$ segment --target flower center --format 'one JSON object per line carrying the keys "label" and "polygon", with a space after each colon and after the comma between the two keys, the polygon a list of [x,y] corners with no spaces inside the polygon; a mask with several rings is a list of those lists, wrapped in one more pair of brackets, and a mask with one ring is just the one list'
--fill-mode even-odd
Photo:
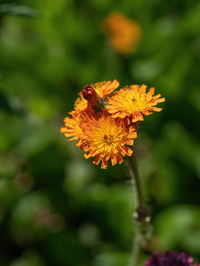
{"label": "flower center", "polygon": [[110,135],[111,136],[107,136],[105,133],[104,137],[104,141],[105,139],[106,144],[111,145],[112,144],[114,140],[114,136]]}

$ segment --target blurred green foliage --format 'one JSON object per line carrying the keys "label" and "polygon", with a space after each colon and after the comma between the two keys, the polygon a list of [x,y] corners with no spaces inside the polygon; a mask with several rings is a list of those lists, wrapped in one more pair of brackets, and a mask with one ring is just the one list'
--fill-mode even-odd
{"label": "blurred green foliage", "polygon": [[[123,266],[128,264],[131,248],[133,231],[132,224],[132,214],[134,207],[126,164],[103,170],[83,158],[82,154],[73,143],[68,143],[58,130],[63,124],[63,119],[72,108],[77,95],[85,83],[118,79],[122,85],[137,83],[156,87],[156,91],[166,97],[163,111],[147,118],[141,125],[140,136],[137,142],[140,171],[145,185],[146,199],[152,210],[154,233],[150,249],[161,251],[168,249],[175,249],[187,252],[199,259],[200,255],[200,153],[199,145],[200,81],[199,69],[200,63],[200,2],[193,0],[164,1],[158,0],[115,1],[111,0],[68,0],[46,1],[40,0],[14,1],[2,0],[0,4],[0,234],[0,266]],[[131,56],[122,56],[110,47],[106,38],[101,31],[101,24],[104,18],[113,11],[118,11],[139,22],[143,30],[143,39]],[[151,254],[145,252],[142,261]]]}

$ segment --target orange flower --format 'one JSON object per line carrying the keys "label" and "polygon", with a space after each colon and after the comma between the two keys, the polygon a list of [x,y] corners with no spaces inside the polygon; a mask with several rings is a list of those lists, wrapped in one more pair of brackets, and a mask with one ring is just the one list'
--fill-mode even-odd
{"label": "orange flower", "polygon": [[[83,86],[85,87],[89,87],[93,88],[97,95],[99,97],[103,99],[104,99],[111,93],[116,89],[119,87],[119,82],[116,80],[112,80],[114,81],[108,81],[100,82],[93,84]],[[75,102],[74,107],[74,111],[73,111],[69,114],[78,115],[85,110],[88,106],[88,101],[83,97],[83,93],[81,92],[79,95],[79,96]]]}
{"label": "orange flower", "polygon": [[108,38],[110,45],[120,53],[125,54],[129,54],[133,51],[140,40],[141,39],[142,31],[140,26],[137,22],[133,20],[128,18],[122,14],[120,13],[112,13],[104,20],[103,25],[103,29],[104,33],[108,36]]}
{"label": "orange flower", "polygon": [[[123,163],[123,157],[132,155],[133,151],[130,147],[134,144],[134,140],[137,136],[136,128],[137,124],[135,122],[143,120],[143,115],[149,115],[154,111],[161,111],[161,108],[156,107],[157,104],[165,101],[165,98],[161,98],[160,94],[154,96],[154,88],[150,88],[149,92],[146,92],[147,85],[132,85],[119,90],[110,97],[105,98],[119,86],[119,82],[117,80],[98,83],[89,85],[85,85],[83,89],[75,103],[74,110],[70,112],[71,116],[64,119],[65,125],[61,130],[70,142],[72,140],[77,140],[77,144],[85,153],[84,157],[87,159],[91,157],[95,157],[93,163],[98,165],[101,161],[101,168],[106,169],[110,159],[112,165]],[[108,103],[104,101],[108,99]]]}
{"label": "orange flower", "polygon": [[165,101],[165,98],[160,98],[161,96],[160,94],[156,95],[153,96],[155,90],[154,88],[150,88],[149,92],[146,92],[147,85],[138,86],[140,85],[131,85],[131,86],[121,89],[113,95],[108,99],[108,104],[106,107],[109,112],[112,116],[114,118],[130,118],[133,123],[138,121],[142,121],[144,120],[143,115],[149,115],[156,111],[158,112],[162,110],[162,108],[155,107],[157,104]]}
{"label": "orange flower", "polygon": [[132,126],[127,127],[124,121],[120,120],[116,120],[111,117],[105,110],[102,115],[98,120],[93,117],[88,117],[87,121],[82,124],[82,129],[81,142],[77,145],[86,152],[84,156],[86,159],[91,157],[95,157],[93,163],[98,165],[102,160],[101,169],[107,169],[109,158],[113,166],[118,162],[120,165],[123,161],[122,156],[126,155],[131,156],[133,152],[128,146],[132,146],[134,142],[133,139],[137,137],[137,134],[134,127]]}

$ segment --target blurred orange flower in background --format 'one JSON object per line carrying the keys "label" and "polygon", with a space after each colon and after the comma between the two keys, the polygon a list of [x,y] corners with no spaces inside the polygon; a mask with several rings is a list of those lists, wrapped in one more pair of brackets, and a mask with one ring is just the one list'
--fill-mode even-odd
{"label": "blurred orange flower in background", "polygon": [[141,39],[142,34],[142,30],[140,26],[136,21],[129,18],[120,13],[111,13],[103,22],[103,32],[107,35],[110,45],[121,54],[129,54],[133,52]]}

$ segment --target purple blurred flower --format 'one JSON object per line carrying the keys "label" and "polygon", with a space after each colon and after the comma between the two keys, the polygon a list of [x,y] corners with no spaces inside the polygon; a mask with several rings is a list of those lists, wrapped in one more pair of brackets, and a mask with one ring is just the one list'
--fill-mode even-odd
{"label": "purple blurred flower", "polygon": [[158,254],[153,255],[153,257],[145,262],[145,266],[200,266],[200,264],[192,264],[194,263],[194,259],[191,257],[190,257],[185,253],[181,253],[174,251],[168,251],[163,254]]}

